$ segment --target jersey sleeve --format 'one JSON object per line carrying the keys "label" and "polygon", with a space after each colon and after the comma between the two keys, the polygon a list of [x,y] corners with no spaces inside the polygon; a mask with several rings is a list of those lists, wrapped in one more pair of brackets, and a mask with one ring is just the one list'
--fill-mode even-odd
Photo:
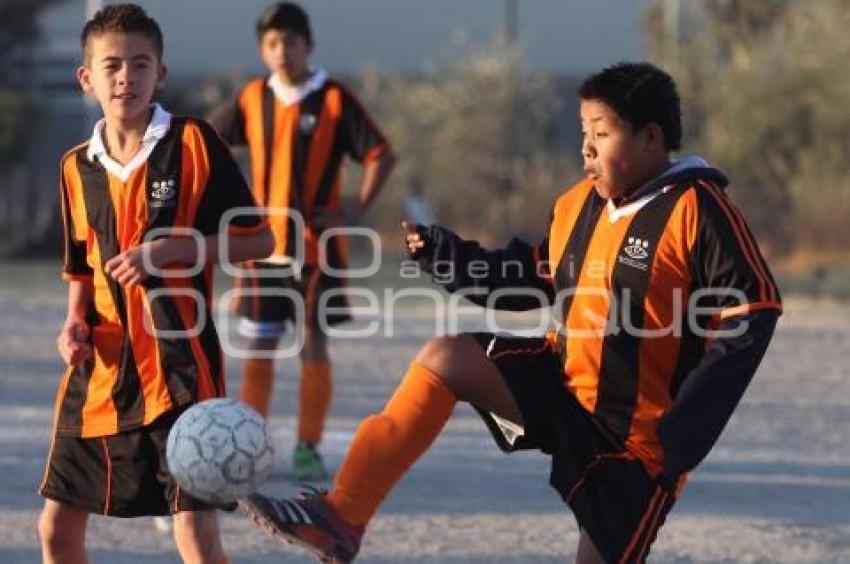
{"label": "jersey sleeve", "polygon": [[691,470],[704,459],[718,439],[751,381],[767,349],[776,325],[778,312],[768,309],[762,309],[726,319],[719,324],[720,331],[732,333],[736,331],[740,323],[745,322],[748,328],[742,334],[717,338],[708,342],[705,354],[700,362],[686,377],[671,407],[659,423],[657,432],[664,451],[663,466],[665,476],[673,478]]}
{"label": "jersey sleeve", "polygon": [[701,183],[698,192],[698,204],[696,234],[690,253],[691,266],[700,296],[697,302],[699,306],[713,309],[715,321],[762,309],[773,309],[781,312],[781,298],[776,284],[753,236],[741,214],[720,188],[708,183]]}
{"label": "jersey sleeve", "polygon": [[463,239],[448,229],[436,225],[416,227],[425,242],[424,249],[409,255],[427,272],[432,275],[433,280],[451,293],[462,292],[465,298],[479,306],[500,310],[525,311],[542,308],[554,303],[555,290],[548,263],[548,237],[535,246],[515,237],[505,247],[494,250],[486,250],[476,241]]}
{"label": "jersey sleeve", "polygon": [[209,119],[210,123],[220,136],[223,141],[231,146],[243,146],[247,144],[247,138],[245,128],[245,118],[243,110],[238,99],[224,103],[214,109],[209,115]]}
{"label": "jersey sleeve", "polygon": [[345,88],[341,87],[342,99],[342,110],[340,127],[345,151],[351,158],[358,162],[367,162],[376,159],[387,149],[389,145],[384,135],[354,95]]}
{"label": "jersey sleeve", "polygon": [[266,226],[266,219],[258,213],[254,198],[236,162],[216,132],[208,123],[198,121],[202,133],[210,169],[208,183],[196,217],[196,226],[205,236],[218,233],[221,220],[230,210],[239,209],[239,213],[234,216],[227,226],[228,231],[234,233],[242,232],[246,233],[258,231]]}
{"label": "jersey sleeve", "polygon": [[87,244],[84,226],[76,225],[80,222],[75,220],[72,204],[72,200],[64,170],[60,170],[60,206],[62,218],[63,250],[63,267],[62,276],[65,281],[87,279],[93,277],[93,271],[87,260]]}

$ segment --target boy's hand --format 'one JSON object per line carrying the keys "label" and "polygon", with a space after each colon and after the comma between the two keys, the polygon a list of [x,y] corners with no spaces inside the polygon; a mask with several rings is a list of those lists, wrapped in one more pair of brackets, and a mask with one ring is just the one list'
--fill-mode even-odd
{"label": "boy's hand", "polygon": [[60,355],[63,361],[66,365],[73,366],[90,358],[92,354],[92,350],[89,340],[90,330],[88,325],[83,319],[72,319],[68,318],[57,339],[57,347]]}
{"label": "boy's hand", "polygon": [[422,253],[426,245],[426,239],[423,235],[422,231],[423,231],[422,227],[417,224],[402,220],[400,225],[405,232],[405,242],[409,255],[414,258],[421,253]]}
{"label": "boy's hand", "polygon": [[161,268],[165,265],[161,257],[167,239],[159,239],[159,240],[142,243],[117,255],[105,263],[104,268],[105,273],[120,284],[125,285],[137,284],[148,278],[152,274],[145,267],[144,252],[149,254],[148,266]]}

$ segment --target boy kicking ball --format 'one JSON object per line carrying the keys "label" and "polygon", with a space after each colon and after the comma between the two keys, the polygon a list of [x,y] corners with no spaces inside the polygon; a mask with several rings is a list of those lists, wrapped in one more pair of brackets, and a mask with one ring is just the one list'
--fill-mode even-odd
{"label": "boy kicking ball", "polygon": [[575,515],[580,531],[577,562],[643,562],[690,472],[709,452],[745,391],[768,346],[782,306],[777,287],[740,213],[725,195],[726,177],[699,157],[674,160],[681,138],[679,97],[669,75],[647,63],[621,63],[590,76],[579,89],[585,177],[556,200],[548,238],[534,246],[515,239],[506,248],[490,252],[442,227],[409,226],[405,241],[412,256],[431,272],[449,262],[456,277],[445,285],[449,291],[473,290],[476,303],[499,309],[528,310],[556,304],[558,335],[526,337],[476,333],[430,339],[422,348],[382,412],[366,418],[359,427],[329,492],[282,500],[256,493],[240,503],[243,509],[270,534],[303,546],[324,562],[349,562],[357,556],[365,529],[393,487],[434,441],[460,400],[473,404],[503,450],[537,449],[552,458],[550,483]]}

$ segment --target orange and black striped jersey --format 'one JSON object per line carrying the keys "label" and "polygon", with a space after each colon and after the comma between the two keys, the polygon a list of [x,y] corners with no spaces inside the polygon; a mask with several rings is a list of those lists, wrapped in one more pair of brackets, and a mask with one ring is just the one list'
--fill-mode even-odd
{"label": "orange and black striped jersey", "polygon": [[[250,156],[253,191],[259,204],[273,208],[285,208],[300,213],[305,221],[305,263],[317,265],[317,244],[319,233],[311,227],[310,217],[320,209],[335,211],[341,210],[340,175],[345,156],[362,163],[377,159],[389,147],[385,137],[353,94],[340,83],[332,79],[325,79],[297,103],[285,105],[275,95],[267,78],[257,78],[246,85],[239,94],[236,102],[216,112],[212,122],[230,145],[247,145]],[[284,215],[274,213],[268,217],[277,242],[272,257],[281,257],[292,253],[294,228]],[[343,268],[345,251],[340,245],[336,257],[327,257],[331,266]]]}
{"label": "orange and black striped jersey", "polygon": [[209,125],[199,120],[169,116],[166,131],[155,143],[148,157],[123,180],[96,158],[90,159],[90,141],[69,151],[61,162],[61,202],[64,224],[64,279],[90,281],[94,292],[88,321],[91,326],[93,358],[65,371],[56,401],[56,430],[59,435],[89,437],[110,435],[144,426],[176,406],[224,395],[222,353],[211,315],[212,267],[206,264],[197,275],[177,278],[151,276],[139,285],[122,286],[104,274],[103,265],[111,258],[143,242],[156,229],[192,229],[204,236],[218,234],[223,215],[232,208],[249,207],[226,227],[231,231],[248,233],[266,228],[264,219],[250,210],[256,206],[250,191],[227,147]]}
{"label": "orange and black striped jersey", "polygon": [[[431,250],[427,261],[451,261],[460,275],[448,290],[477,288],[482,291],[473,300],[483,305],[496,289],[504,291],[490,306],[520,310],[554,304],[559,325],[557,340],[564,359],[563,373],[565,385],[608,436],[644,462],[653,475],[660,471],[663,454],[655,429],[670,408],[684,380],[703,360],[710,330],[723,320],[765,309],[782,311],[778,289],[758,248],[741,215],[723,191],[727,180],[717,170],[703,166],[675,168],[616,207],[598,195],[590,178],[579,183],[556,200],[549,237],[536,247],[515,240],[503,250],[487,251],[436,226],[426,232]],[[470,261],[486,261],[492,272],[488,277],[462,278]],[[501,276],[507,263],[523,264],[520,275]]]}
{"label": "orange and black striped jersey", "polygon": [[[578,290],[561,301],[559,313],[563,321],[564,372],[568,388],[609,434],[657,472],[663,456],[656,434],[656,426],[672,402],[683,380],[702,359],[706,340],[698,335],[723,319],[764,308],[782,310],[778,289],[743,218],[721,189],[726,181],[710,170],[688,170],[678,178],[667,177],[643,195],[617,208],[599,196],[590,180],[582,182],[557,200],[549,241],[549,253],[556,289],[573,288]],[[698,316],[699,307],[711,315]]]}

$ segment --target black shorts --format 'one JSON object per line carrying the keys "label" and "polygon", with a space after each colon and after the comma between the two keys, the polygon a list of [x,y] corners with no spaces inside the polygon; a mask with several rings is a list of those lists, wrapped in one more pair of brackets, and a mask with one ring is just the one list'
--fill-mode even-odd
{"label": "black shorts", "polygon": [[582,531],[587,533],[602,556],[609,562],[643,562],[675,499],[675,489],[650,476],[640,462],[609,438],[594,422],[590,414],[563,385],[561,358],[546,339],[498,336],[488,333],[471,334],[486,351],[487,356],[498,368],[518,404],[525,426],[521,429],[476,406],[500,448],[506,452],[531,449],[540,450],[552,457],[550,482],[572,510]]}
{"label": "black shorts", "polygon": [[95,513],[118,517],[133,517],[149,515],[166,515],[184,511],[195,511],[233,508],[212,505],[192,497],[180,489],[167,469],[166,458],[167,434],[182,410],[174,410],[163,415],[149,425],[133,431],[104,437],[88,438],[54,436],[40,493],[43,497]]}
{"label": "black shorts", "polygon": [[238,295],[233,306],[234,312],[241,317],[239,333],[247,337],[277,337],[285,332],[288,324],[312,328],[321,327],[319,320],[321,314],[327,327],[351,320],[349,303],[346,294],[335,293],[322,298],[328,290],[336,290],[346,287],[343,279],[329,275],[316,266],[303,266],[299,276],[261,276],[263,271],[287,269],[279,265],[264,263],[254,263],[249,273],[237,278]]}

